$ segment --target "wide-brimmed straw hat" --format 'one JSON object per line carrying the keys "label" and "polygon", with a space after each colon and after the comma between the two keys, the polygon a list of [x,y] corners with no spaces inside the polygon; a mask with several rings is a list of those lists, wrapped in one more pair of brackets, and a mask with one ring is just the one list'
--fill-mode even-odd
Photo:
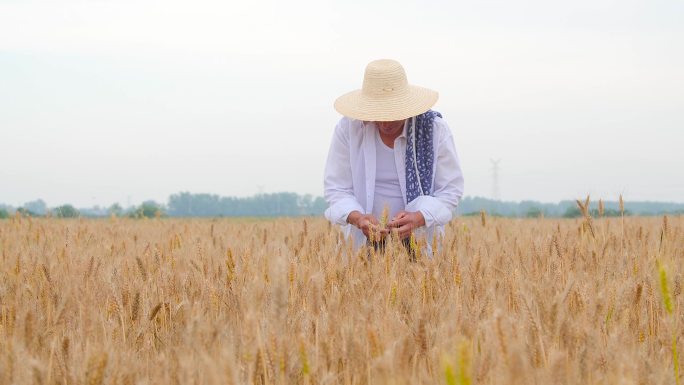
{"label": "wide-brimmed straw hat", "polygon": [[404,69],[397,61],[386,59],[373,61],[366,66],[362,89],[350,92],[339,97],[334,104],[335,109],[343,115],[355,119],[367,121],[396,121],[419,115],[429,110],[436,102],[438,98],[438,92],[429,89],[409,84]]}

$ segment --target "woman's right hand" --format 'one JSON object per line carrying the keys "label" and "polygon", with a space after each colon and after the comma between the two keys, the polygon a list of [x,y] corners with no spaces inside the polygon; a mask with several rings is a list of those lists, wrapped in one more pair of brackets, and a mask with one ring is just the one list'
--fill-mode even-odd
{"label": "woman's right hand", "polygon": [[371,214],[363,214],[358,211],[354,211],[348,215],[347,222],[360,229],[363,233],[368,239],[377,240],[383,239],[389,232],[389,230],[380,228],[380,224],[378,220]]}

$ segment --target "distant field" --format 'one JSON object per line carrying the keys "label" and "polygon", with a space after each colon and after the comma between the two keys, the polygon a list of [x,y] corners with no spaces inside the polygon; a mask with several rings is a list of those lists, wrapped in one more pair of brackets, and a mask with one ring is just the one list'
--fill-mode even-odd
{"label": "distant field", "polygon": [[422,256],[412,264],[401,247],[368,259],[365,252],[355,253],[339,241],[339,233],[322,219],[240,219],[67,220],[14,218],[0,222],[0,384],[84,384],[516,384],[675,384],[675,373],[682,365],[683,316],[681,291],[684,268],[684,217],[671,217],[610,219],[517,219],[468,217],[455,220],[448,228],[443,248],[430,260]]}

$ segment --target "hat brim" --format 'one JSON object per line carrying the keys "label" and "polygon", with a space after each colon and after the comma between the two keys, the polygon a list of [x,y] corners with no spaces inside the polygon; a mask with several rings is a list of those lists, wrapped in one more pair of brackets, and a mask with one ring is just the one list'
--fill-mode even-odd
{"label": "hat brim", "polygon": [[334,103],[334,108],[341,114],[347,117],[359,120],[370,121],[393,121],[400,120],[419,115],[427,111],[437,102],[439,94],[436,91],[421,87],[412,85],[408,87],[408,91],[402,95],[386,98],[372,98],[362,94],[362,90],[356,90],[340,96]]}

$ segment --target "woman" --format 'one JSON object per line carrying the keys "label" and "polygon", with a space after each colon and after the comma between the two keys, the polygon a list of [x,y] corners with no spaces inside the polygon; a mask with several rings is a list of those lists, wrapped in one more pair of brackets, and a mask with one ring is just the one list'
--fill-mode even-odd
{"label": "woman", "polygon": [[[367,64],[362,89],[345,94],[335,101],[335,109],[344,116],[336,126],[326,163],[324,182],[325,198],[329,205],[324,216],[333,223],[344,226],[345,234],[353,238],[355,246],[359,247],[368,241],[381,239],[391,231],[396,231],[401,239],[406,240],[413,234],[431,239],[435,234],[442,235],[444,226],[452,219],[452,214],[463,194],[464,181],[450,129],[439,113],[430,110],[437,100],[437,92],[409,84],[402,66],[394,60],[378,60]],[[389,223],[383,223],[383,212],[388,212]]]}

